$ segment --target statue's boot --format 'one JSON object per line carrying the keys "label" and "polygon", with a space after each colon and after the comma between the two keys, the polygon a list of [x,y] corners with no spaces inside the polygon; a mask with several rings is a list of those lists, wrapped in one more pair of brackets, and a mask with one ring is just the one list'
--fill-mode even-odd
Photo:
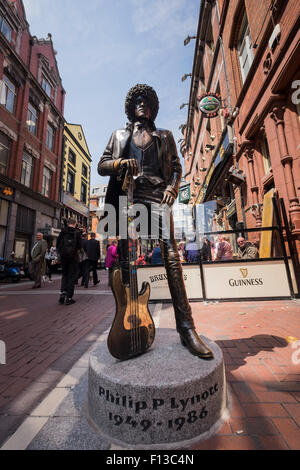
{"label": "statue's boot", "polygon": [[180,336],[181,342],[192,354],[204,359],[213,359],[213,353],[201,339],[196,332],[191,310],[187,297],[183,278],[182,267],[180,262],[175,240],[163,240],[161,243],[161,249],[167,273],[169,286],[175,312],[176,326],[178,332]]}

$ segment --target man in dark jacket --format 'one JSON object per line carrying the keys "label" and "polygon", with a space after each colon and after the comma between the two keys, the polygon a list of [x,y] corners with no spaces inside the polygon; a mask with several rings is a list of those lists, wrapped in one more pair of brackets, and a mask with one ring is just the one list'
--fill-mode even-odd
{"label": "man in dark jacket", "polygon": [[91,238],[86,243],[86,250],[88,258],[88,265],[89,265],[87,278],[85,282],[85,287],[87,288],[88,287],[89,277],[89,272],[92,271],[93,273],[93,283],[95,287],[100,281],[98,279],[97,271],[97,267],[98,261],[100,257],[100,243],[94,238],[96,237],[95,233],[91,233]]}
{"label": "man in dark jacket", "polygon": [[[213,354],[196,333],[189,303],[187,297],[183,278],[183,274],[174,233],[174,227],[172,213],[168,222],[170,230],[165,230],[165,225],[161,226],[161,208],[167,206],[171,207],[178,195],[182,172],[182,168],[172,133],[167,130],[157,129],[154,123],[159,107],[159,103],[157,95],[153,88],[144,84],[138,84],[129,90],[125,104],[125,111],[130,122],[125,129],[118,130],[113,133],[101,159],[98,165],[98,173],[103,176],[110,176],[106,199],[106,203],[113,205],[116,211],[118,220],[119,197],[125,194],[122,189],[125,174],[128,169],[136,177],[133,198],[134,204],[141,204],[147,208],[149,214],[151,209],[150,232],[148,223],[148,239],[159,227],[159,237],[162,255],[166,270],[175,313],[176,325],[182,343],[193,354],[206,359],[212,358]],[[122,280],[125,285],[129,283],[129,267],[128,240],[120,238],[119,245],[120,264],[122,272]]]}
{"label": "man in dark jacket", "polygon": [[75,300],[72,298],[74,293],[74,288],[78,272],[78,250],[80,250],[82,245],[80,232],[76,229],[76,221],[73,217],[67,220],[67,226],[64,227],[60,233],[57,240],[57,251],[61,259],[62,272],[61,287],[61,292],[59,300],[59,303],[69,305],[75,303]]}
{"label": "man in dark jacket", "polygon": [[251,242],[247,241],[246,241],[244,237],[240,237],[237,239],[238,247],[238,258],[241,259],[255,259],[259,258],[259,254],[257,249]]}

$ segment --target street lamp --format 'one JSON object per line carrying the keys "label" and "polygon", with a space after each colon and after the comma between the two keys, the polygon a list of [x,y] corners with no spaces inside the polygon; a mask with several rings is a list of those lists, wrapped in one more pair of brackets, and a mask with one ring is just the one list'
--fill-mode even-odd
{"label": "street lamp", "polygon": [[196,36],[190,36],[188,35],[186,39],[184,41],[184,46],[185,46],[189,43],[191,39],[196,39]]}
{"label": "street lamp", "polygon": [[188,103],[183,103],[182,105],[181,103],[180,110],[181,110],[185,107],[183,106],[187,106],[190,104]]}
{"label": "street lamp", "polygon": [[182,78],[181,79],[182,82],[186,80],[188,76],[189,77],[190,77],[193,75],[190,73],[188,74],[184,74]]}

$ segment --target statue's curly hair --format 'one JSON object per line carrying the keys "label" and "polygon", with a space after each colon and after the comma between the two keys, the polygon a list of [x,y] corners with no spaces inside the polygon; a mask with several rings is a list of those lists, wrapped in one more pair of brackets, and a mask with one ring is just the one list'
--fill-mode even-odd
{"label": "statue's curly hair", "polygon": [[135,106],[134,102],[137,97],[140,96],[146,97],[150,107],[151,113],[151,119],[154,124],[154,122],[156,117],[159,109],[159,101],[157,95],[155,91],[152,87],[145,84],[137,84],[129,90],[126,97],[125,104],[125,111],[128,118],[131,123],[136,120],[135,115]]}

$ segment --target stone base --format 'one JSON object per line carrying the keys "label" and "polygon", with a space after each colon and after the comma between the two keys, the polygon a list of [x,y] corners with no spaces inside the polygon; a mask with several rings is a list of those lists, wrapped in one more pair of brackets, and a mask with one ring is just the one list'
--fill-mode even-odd
{"label": "stone base", "polygon": [[178,333],[170,329],[158,329],[155,341],[149,352],[127,361],[118,361],[109,354],[105,340],[94,349],[90,356],[87,412],[90,423],[104,436],[116,444],[129,449],[160,449],[185,448],[213,435],[229,416],[225,372],[222,351],[215,342],[201,336],[214,354],[214,360],[204,360],[192,355],[186,348],[181,345]]}

